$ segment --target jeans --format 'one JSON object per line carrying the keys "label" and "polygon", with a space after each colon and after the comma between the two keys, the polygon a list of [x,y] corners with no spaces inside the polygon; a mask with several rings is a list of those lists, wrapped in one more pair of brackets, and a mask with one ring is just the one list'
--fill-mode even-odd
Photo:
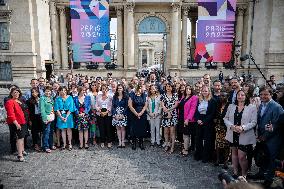
{"label": "jeans", "polygon": [[150,118],[149,123],[150,123],[151,133],[151,143],[154,144],[156,142],[159,146],[160,144],[160,124],[161,120],[158,116],[158,118]]}
{"label": "jeans", "polygon": [[49,124],[44,124],[43,129],[42,145],[44,146],[42,146],[43,150],[44,150],[52,148],[53,144],[53,128],[51,127],[51,123],[47,123]]}

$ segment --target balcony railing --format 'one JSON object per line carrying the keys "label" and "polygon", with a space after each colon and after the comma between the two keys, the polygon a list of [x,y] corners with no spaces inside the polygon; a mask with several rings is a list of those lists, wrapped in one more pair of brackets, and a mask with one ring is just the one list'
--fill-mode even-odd
{"label": "balcony railing", "polygon": [[9,50],[9,42],[0,42],[0,50]]}

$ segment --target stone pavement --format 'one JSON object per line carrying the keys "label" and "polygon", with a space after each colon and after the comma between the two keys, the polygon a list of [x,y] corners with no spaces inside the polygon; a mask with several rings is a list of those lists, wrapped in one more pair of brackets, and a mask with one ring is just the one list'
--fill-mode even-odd
{"label": "stone pavement", "polygon": [[211,164],[204,164],[194,161],[191,156],[187,158],[181,157],[177,152],[171,155],[164,152],[159,148],[151,148],[147,143],[145,151],[138,150],[134,151],[129,147],[121,150],[114,147],[111,149],[102,149],[98,147],[91,147],[87,150],[80,150],[75,146],[72,151],[62,151],[58,150],[54,151],[50,154],[42,153],[38,153],[31,151],[24,163],[16,162],[16,157],[9,154],[9,142],[8,129],[6,125],[0,124],[0,179],[5,188],[106,188],[179,188],[202,189],[217,189],[222,187],[218,180],[217,175],[221,169],[215,167]]}

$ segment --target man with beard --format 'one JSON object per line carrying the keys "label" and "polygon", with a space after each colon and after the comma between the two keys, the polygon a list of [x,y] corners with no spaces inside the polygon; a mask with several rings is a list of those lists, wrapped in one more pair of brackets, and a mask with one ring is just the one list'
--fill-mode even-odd
{"label": "man with beard", "polygon": [[236,100],[236,95],[237,93],[241,88],[239,81],[235,76],[234,78],[232,78],[230,82],[231,82],[232,91],[230,92],[229,96],[228,101],[230,104],[234,104]]}

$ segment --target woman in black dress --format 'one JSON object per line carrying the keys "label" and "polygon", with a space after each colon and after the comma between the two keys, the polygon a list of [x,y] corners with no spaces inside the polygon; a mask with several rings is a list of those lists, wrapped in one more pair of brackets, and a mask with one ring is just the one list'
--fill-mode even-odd
{"label": "woman in black dress", "polygon": [[136,140],[139,139],[139,146],[141,150],[144,150],[143,139],[146,135],[147,123],[147,118],[146,111],[147,107],[146,98],[146,94],[142,92],[142,86],[138,85],[135,90],[135,92],[130,93],[130,97],[128,103],[129,108],[131,112],[130,115],[131,122],[130,125],[130,131],[132,138],[132,149],[135,150],[136,148]]}

